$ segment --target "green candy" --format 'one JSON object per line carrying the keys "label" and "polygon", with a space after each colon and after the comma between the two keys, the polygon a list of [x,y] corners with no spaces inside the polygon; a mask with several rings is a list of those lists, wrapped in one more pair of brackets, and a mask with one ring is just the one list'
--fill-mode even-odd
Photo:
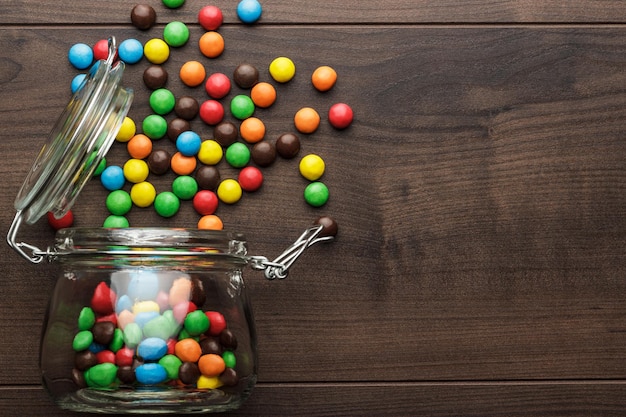
{"label": "green candy", "polygon": [[92,386],[99,387],[108,387],[115,381],[117,373],[118,367],[111,363],[102,363],[94,366],[88,369],[85,373],[85,380],[89,382]]}
{"label": "green candy", "polygon": [[78,331],[73,340],[72,346],[75,351],[82,351],[87,349],[93,342],[93,334],[88,330]]}
{"label": "green candy", "polygon": [[78,328],[80,331],[87,330],[91,329],[95,323],[96,319],[95,314],[90,307],[84,307],[79,314],[78,319]]}
{"label": "green candy", "polygon": [[116,328],[111,342],[110,341],[109,348],[110,350],[115,353],[116,352],[123,347],[124,343],[124,338],[122,330],[118,328]]}
{"label": "green candy", "polygon": [[[170,46],[175,47],[179,47],[184,45],[189,39],[189,30],[187,26],[182,22],[178,21],[174,21],[169,23],[164,27],[163,34],[163,38],[166,43]],[[171,2],[173,0],[168,0]]]}
{"label": "green candy", "polygon": [[239,120],[243,120],[249,118],[254,113],[255,109],[254,103],[250,97],[244,94],[235,96],[231,100],[230,107],[232,115]]}
{"label": "green candy", "polygon": [[162,138],[167,132],[167,123],[166,119],[161,116],[156,114],[152,114],[143,119],[142,125],[143,133],[151,139],[157,140]]}
{"label": "green candy", "polygon": [[155,199],[153,204],[156,211],[160,216],[167,218],[174,216],[178,211],[180,207],[180,200],[173,192],[165,191],[158,194]]}
{"label": "green candy", "polygon": [[189,338],[193,339],[199,342],[199,336],[195,336],[190,334],[184,327],[183,329],[181,329],[178,335],[178,340],[183,340]]}
{"label": "green candy", "polygon": [[103,223],[103,228],[128,228],[130,225],[128,221],[124,216],[115,215],[111,215],[107,217]]}
{"label": "green candy", "polygon": [[163,4],[168,8],[178,8],[182,6],[185,2],[185,0],[162,0]]}
{"label": "green candy", "polygon": [[164,115],[171,112],[174,109],[176,100],[174,94],[169,90],[164,88],[160,88],[152,92],[150,96],[149,101],[151,107],[154,112],[160,115]]}
{"label": "green candy", "polygon": [[159,338],[165,340],[169,339],[172,335],[171,325],[169,321],[166,317],[162,316],[158,316],[145,324],[143,328],[143,334],[145,338],[154,337]]}
{"label": "green candy", "polygon": [[209,329],[210,324],[208,318],[204,312],[200,310],[196,310],[187,314],[184,321],[184,329],[192,336],[196,336],[201,334],[205,332]]}
{"label": "green candy", "polygon": [[137,323],[128,323],[124,329],[123,334],[124,332],[123,338],[125,343],[127,347],[132,349],[138,346],[142,339],[143,333],[142,335],[142,330]]}
{"label": "green candy", "polygon": [[227,368],[235,368],[236,364],[236,358],[235,354],[231,351],[224,351],[222,355],[222,357]]}
{"label": "green candy", "polygon": [[321,207],[328,201],[329,197],[329,190],[325,184],[321,182],[311,182],[305,189],[304,194],[304,198],[306,202],[310,205],[314,207]]}
{"label": "green candy", "polygon": [[107,208],[111,213],[113,215],[122,216],[128,213],[132,207],[132,201],[130,195],[127,191],[121,189],[110,192],[106,199],[105,203]]}
{"label": "green candy", "polygon": [[178,357],[174,355],[168,354],[161,358],[157,363],[162,366],[166,371],[169,380],[173,380],[178,379],[179,373],[179,369],[182,364],[182,362]]}
{"label": "green candy", "polygon": [[241,142],[235,142],[229,146],[226,150],[225,154],[225,158],[230,165],[235,168],[241,168],[247,165],[251,157],[251,152],[245,144]]}
{"label": "green candy", "polygon": [[172,184],[172,191],[179,199],[184,200],[189,200],[193,198],[198,191],[198,186],[197,182],[194,178],[190,176],[183,175],[177,177]]}
{"label": "green candy", "polygon": [[93,176],[98,176],[103,172],[107,165],[106,158],[103,157],[99,163],[98,167],[96,169],[93,174]]}

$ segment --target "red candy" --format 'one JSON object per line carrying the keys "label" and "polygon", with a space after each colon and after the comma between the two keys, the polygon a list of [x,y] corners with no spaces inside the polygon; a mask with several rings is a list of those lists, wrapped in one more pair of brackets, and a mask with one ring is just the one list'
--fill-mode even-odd
{"label": "red candy", "polygon": [[226,96],[230,92],[231,88],[231,83],[229,77],[222,73],[212,73],[207,79],[205,83],[205,89],[209,96],[215,99],[220,99]]}
{"label": "red candy", "polygon": [[115,353],[115,363],[119,366],[132,366],[134,357],[134,350],[124,346]]}
{"label": "red candy", "polygon": [[329,109],[328,118],[330,123],[334,128],[339,129],[343,129],[348,127],[352,123],[353,117],[353,112],[350,106],[344,103],[336,103]]}
{"label": "red candy", "polygon": [[219,201],[218,197],[213,191],[207,190],[201,190],[197,192],[193,199],[193,206],[196,211],[201,215],[208,215],[212,214],[216,211]]}
{"label": "red candy", "polygon": [[116,354],[109,350],[104,350],[97,353],[96,352],[96,357],[98,361],[98,363],[111,363],[115,364],[116,362]]}
{"label": "red candy", "polygon": [[208,331],[211,336],[218,336],[226,327],[226,321],[224,316],[220,313],[216,311],[206,311],[205,314],[209,318],[210,326]]}
{"label": "red candy", "polygon": [[47,220],[50,225],[54,230],[58,230],[64,228],[71,227],[74,221],[74,217],[70,209],[63,217],[57,219],[52,212],[47,212]]}
{"label": "red candy", "polygon": [[97,60],[105,60],[108,58],[109,50],[109,46],[108,41],[107,39],[103,39],[96,42],[96,43],[93,48],[94,59]]}
{"label": "red candy", "polygon": [[104,315],[110,314],[114,312],[114,308],[116,301],[116,295],[114,291],[109,288],[105,282],[100,282],[96,288],[94,292],[93,296],[91,300],[91,306],[93,310],[97,313]]}
{"label": "red candy", "polygon": [[221,122],[224,116],[224,109],[221,103],[215,100],[206,100],[200,107],[199,114],[201,119],[208,125],[215,125]]}
{"label": "red candy", "polygon": [[218,29],[221,25],[223,21],[223,15],[221,9],[215,6],[210,5],[204,7],[199,11],[198,16],[198,21],[203,28],[208,31],[214,30]]}
{"label": "red candy", "polygon": [[177,342],[177,340],[175,339],[168,339],[166,343],[167,343],[167,354],[174,354],[175,352],[175,346]]}
{"label": "red candy", "polygon": [[247,166],[241,170],[238,176],[238,181],[242,189],[246,191],[251,192],[258,190],[261,186],[263,182],[263,176],[261,172],[258,168],[251,166]]}

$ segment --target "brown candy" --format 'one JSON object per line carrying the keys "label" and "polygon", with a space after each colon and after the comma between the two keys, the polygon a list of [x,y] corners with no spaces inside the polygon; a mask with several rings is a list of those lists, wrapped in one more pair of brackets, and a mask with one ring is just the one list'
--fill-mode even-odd
{"label": "brown candy", "polygon": [[223,347],[227,349],[235,350],[237,347],[237,339],[233,332],[232,331],[228,329],[224,329],[220,334],[220,342]]}
{"label": "brown candy", "polygon": [[152,151],[148,157],[147,162],[150,171],[156,175],[162,175],[166,173],[169,169],[171,160],[171,156],[166,150],[162,149],[157,149]]}
{"label": "brown candy", "polygon": [[182,383],[190,385],[196,383],[201,374],[197,364],[192,362],[183,362],[179,369],[179,378]]}
{"label": "brown candy", "polygon": [[179,135],[183,132],[191,130],[190,125],[188,121],[181,118],[176,118],[171,120],[168,124],[167,133],[168,138],[173,142],[175,142]]}
{"label": "brown candy", "polygon": [[109,321],[104,322],[99,322],[95,323],[92,329],[93,338],[94,342],[104,345],[108,345],[113,338],[116,327],[116,325]]}
{"label": "brown candy", "polygon": [[299,137],[292,133],[285,133],[280,136],[276,141],[276,150],[279,155],[284,158],[289,159],[295,157],[299,153],[300,149],[300,142]]}
{"label": "brown candy", "polygon": [[84,372],[78,369],[72,369],[72,379],[75,384],[80,388],[86,388],[87,386],[86,382],[84,378]]}
{"label": "brown candy", "polygon": [[203,165],[198,168],[195,174],[195,178],[199,188],[207,190],[215,191],[219,184],[221,179],[219,171],[216,167],[207,165]]}
{"label": "brown candy", "polygon": [[77,352],[75,356],[75,367],[80,371],[84,371],[96,365],[98,362],[97,356],[92,352],[88,350],[84,350],[86,351]]}
{"label": "brown candy", "polygon": [[238,136],[238,128],[234,124],[230,122],[225,121],[216,125],[213,132],[214,138],[220,145],[224,147],[228,147],[237,140]]}
{"label": "brown candy", "polygon": [[219,339],[216,337],[208,337],[201,340],[200,345],[202,350],[202,354],[214,354],[221,355],[223,351]]}
{"label": "brown candy", "polygon": [[254,162],[258,165],[262,167],[266,167],[270,165],[275,161],[276,157],[276,148],[274,144],[270,142],[266,141],[261,141],[254,145],[251,151],[251,157]]}
{"label": "brown candy", "polygon": [[149,5],[143,4],[139,4],[134,6],[131,12],[131,21],[134,26],[141,30],[146,30],[151,28],[156,22],[156,13],[153,7]]}
{"label": "brown candy", "polygon": [[253,87],[258,81],[259,77],[259,72],[256,67],[249,64],[241,64],[234,70],[233,78],[236,84],[240,87],[245,89]]}
{"label": "brown candy", "polygon": [[206,295],[204,291],[203,284],[201,280],[195,277],[191,278],[191,294],[190,299],[199,309],[203,306],[206,300]]}
{"label": "brown candy", "polygon": [[194,98],[189,96],[183,96],[177,99],[174,110],[178,117],[186,120],[190,120],[194,119],[197,115],[199,111],[199,105],[198,101]]}
{"label": "brown candy", "polygon": [[117,376],[121,382],[129,384],[134,382],[135,380],[135,372],[132,366],[122,366],[120,367],[119,367],[117,372]]}
{"label": "brown candy", "polygon": [[158,65],[151,65],[144,71],[143,76],[143,80],[145,85],[150,89],[155,90],[164,86],[167,82],[168,78],[168,74],[166,70],[162,67]]}
{"label": "brown candy", "polygon": [[315,225],[322,225],[322,229],[319,235],[320,237],[331,236],[336,236],[338,229],[338,225],[336,221],[332,218],[328,216],[322,216],[316,220]]}
{"label": "brown candy", "polygon": [[219,378],[222,383],[226,386],[233,386],[237,384],[239,380],[239,378],[235,369],[231,368],[227,368],[221,373]]}

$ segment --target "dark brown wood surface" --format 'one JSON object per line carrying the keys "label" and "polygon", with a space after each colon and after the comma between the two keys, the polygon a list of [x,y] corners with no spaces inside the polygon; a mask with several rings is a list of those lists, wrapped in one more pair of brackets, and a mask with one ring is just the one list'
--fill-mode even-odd
{"label": "dark brown wood surface", "polygon": [[[303,153],[318,152],[326,161],[331,200],[322,210],[308,207],[300,196],[307,182],[298,175],[296,160],[280,160],[266,171],[264,189],[219,212],[227,228],[246,233],[251,253],[274,257],[320,214],[331,214],[341,226],[337,242],[310,248],[283,282],[266,281],[258,271],[246,270],[259,338],[259,384],[249,401],[234,415],[337,415],[618,416],[626,414],[626,25],[626,5],[620,1],[406,1],[311,2],[286,1],[265,2],[262,21],[250,27],[237,22],[234,2],[215,2],[224,10],[226,50],[222,57],[206,63],[208,70],[230,73],[241,61],[255,64],[268,81],[267,64],[278,55],[290,56],[298,66],[295,80],[278,87],[279,100],[272,108],[257,111],[267,125],[270,139],[292,128],[294,110],[307,104],[319,109],[323,117],[319,131],[303,139]],[[68,100],[70,79],[78,72],[67,63],[67,49],[76,42],[93,43],[108,36],[145,40],[161,36],[163,24],[176,19],[190,23],[193,41],[203,32],[194,19],[203,2],[190,1],[180,10],[167,10],[155,0],[160,25],[144,33],[129,25],[131,3],[86,1],[60,6],[39,0],[0,3],[0,145],[5,162],[0,165],[1,225],[5,234],[14,216],[13,200],[50,128]],[[55,281],[56,265],[30,265],[5,245],[0,248],[0,415],[62,415],[39,386],[38,345],[47,300]],[[78,226],[99,225],[106,215],[104,189],[95,181],[85,188],[74,210]],[[148,92],[140,80],[147,61],[128,67],[123,82],[137,93],[130,115],[138,122],[149,113]],[[194,227],[198,217],[187,204],[174,219],[162,220],[151,210],[132,210],[131,224]],[[183,87],[175,75],[183,61],[200,58],[194,41],[174,51],[167,64],[172,90],[202,98],[204,91]],[[351,104],[357,117],[349,129],[337,132],[328,125],[325,110],[339,100]],[[312,71],[321,64],[334,66],[339,74],[337,87],[325,94],[315,92],[308,81]],[[46,248],[54,234],[44,221],[22,229],[19,239]],[[123,163],[124,147],[115,143],[110,158]],[[166,188],[173,177],[156,178],[157,187]],[[194,121],[205,138],[212,130]]]}

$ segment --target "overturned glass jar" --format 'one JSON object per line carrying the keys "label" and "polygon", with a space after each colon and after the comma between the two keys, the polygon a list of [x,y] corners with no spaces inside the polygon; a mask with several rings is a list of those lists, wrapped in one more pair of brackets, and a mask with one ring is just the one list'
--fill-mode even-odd
{"label": "overturned glass jar", "polygon": [[43,249],[17,239],[22,223],[33,224],[50,211],[59,218],[68,212],[83,187],[108,151],[131,105],[133,92],[120,86],[124,63],[114,61],[116,50],[115,38],[110,38],[108,58],[95,64],[52,130],[16,198],[16,215],[7,235],[7,243],[29,262],[54,261],[61,265],[60,272],[45,319],[41,344],[40,366],[45,387],[61,407],[78,411],[106,413],[199,413],[225,411],[239,407],[249,395],[256,381],[257,361],[255,327],[242,273],[246,266],[263,271],[267,279],[285,278],[292,263],[312,244],[332,240],[338,231],[336,221],[322,216],[276,259],[248,255],[245,238],[239,233],[177,228],[67,228],[58,231],[53,246]]}

